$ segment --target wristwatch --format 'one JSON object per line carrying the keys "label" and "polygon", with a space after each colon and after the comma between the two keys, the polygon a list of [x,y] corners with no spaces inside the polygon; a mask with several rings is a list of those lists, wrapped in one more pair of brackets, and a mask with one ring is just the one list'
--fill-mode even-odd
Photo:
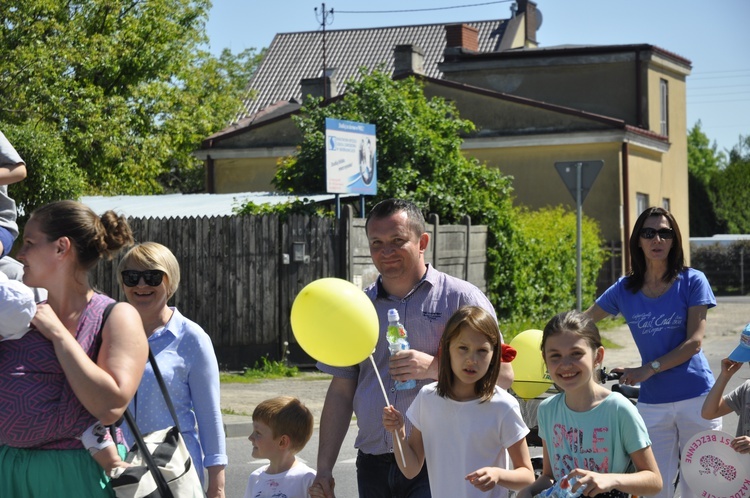
{"label": "wristwatch", "polygon": [[656,361],[654,361],[650,363],[650,367],[657,373],[660,371],[661,367],[661,366],[660,362],[655,360]]}

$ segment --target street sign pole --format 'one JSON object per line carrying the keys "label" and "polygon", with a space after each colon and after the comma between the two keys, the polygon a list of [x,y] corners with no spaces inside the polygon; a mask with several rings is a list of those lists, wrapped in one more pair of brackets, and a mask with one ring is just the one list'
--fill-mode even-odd
{"label": "street sign pole", "polygon": [[576,244],[577,268],[576,295],[577,311],[581,312],[582,306],[582,278],[581,274],[582,270],[582,202],[581,198],[582,188],[582,163],[576,163],[576,196],[577,218],[577,231]]}
{"label": "street sign pole", "polygon": [[582,205],[592,185],[603,165],[603,160],[597,160],[593,161],[556,162],[555,167],[572,196],[576,202],[577,223],[576,238],[576,308],[579,313],[582,309]]}

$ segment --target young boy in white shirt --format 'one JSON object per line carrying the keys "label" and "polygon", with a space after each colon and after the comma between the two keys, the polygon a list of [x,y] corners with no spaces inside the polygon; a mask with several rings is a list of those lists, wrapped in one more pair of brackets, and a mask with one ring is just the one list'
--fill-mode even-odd
{"label": "young boy in white shirt", "polygon": [[269,463],[255,470],[250,476],[244,498],[268,498],[280,496],[297,497],[309,497],[308,491],[314,480],[316,471],[297,459],[296,454],[303,449],[313,433],[313,417],[310,411],[299,399],[289,396],[281,396],[262,401],[253,412],[253,431],[249,438],[253,446],[252,457],[269,459]]}

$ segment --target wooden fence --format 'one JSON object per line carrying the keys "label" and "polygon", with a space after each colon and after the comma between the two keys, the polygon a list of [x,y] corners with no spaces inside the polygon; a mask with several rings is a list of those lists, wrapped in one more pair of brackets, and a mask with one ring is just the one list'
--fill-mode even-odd
{"label": "wooden fence", "polygon": [[[182,269],[180,286],[171,301],[187,317],[201,325],[211,337],[221,368],[235,370],[254,365],[263,355],[277,361],[288,351],[287,357],[292,364],[309,365],[314,362],[295,342],[289,321],[291,306],[298,292],[309,283],[322,277],[336,277],[348,280],[363,288],[375,280],[377,273],[370,259],[363,219],[355,218],[351,206],[345,206],[340,220],[299,215],[293,215],[284,220],[277,215],[182,218],[129,218],[137,242],[154,241],[169,247],[175,255]],[[437,216],[430,216],[427,229],[431,236],[425,259],[443,272],[468,280],[486,291],[486,257],[487,227],[472,226],[467,218],[462,225],[440,225]],[[116,271],[119,259],[101,263],[92,274],[93,283],[100,290],[120,300],[125,298],[117,284]]]}

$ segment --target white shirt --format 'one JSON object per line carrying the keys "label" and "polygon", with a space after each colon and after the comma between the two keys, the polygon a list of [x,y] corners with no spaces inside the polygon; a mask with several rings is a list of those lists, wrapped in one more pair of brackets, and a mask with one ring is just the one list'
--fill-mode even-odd
{"label": "white shirt", "polygon": [[309,488],[312,484],[316,476],[316,471],[300,461],[297,461],[288,471],[276,474],[267,474],[268,465],[263,466],[255,470],[250,476],[244,498],[307,498]]}

